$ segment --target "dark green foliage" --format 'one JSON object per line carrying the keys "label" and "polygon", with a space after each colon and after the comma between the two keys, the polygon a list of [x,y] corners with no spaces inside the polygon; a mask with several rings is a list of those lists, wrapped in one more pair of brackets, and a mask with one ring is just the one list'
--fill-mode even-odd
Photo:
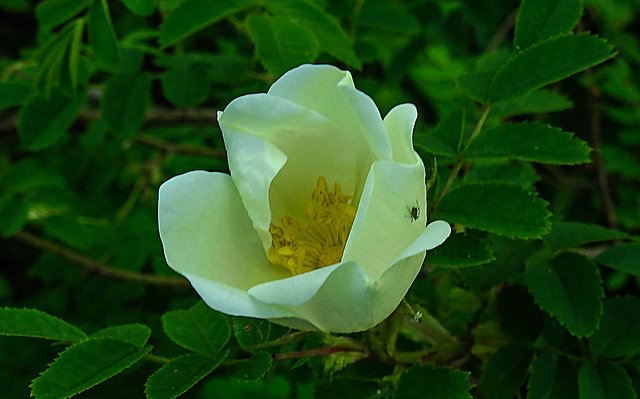
{"label": "dark green foliage", "polygon": [[[632,399],[640,392],[640,306],[637,281],[640,274],[640,2],[617,0],[360,1],[351,0],[0,0],[0,298],[0,396],[42,399],[89,397],[98,399],[177,398],[423,398]],[[425,165],[428,204],[421,212],[429,222],[440,218],[452,224],[452,235],[429,253],[405,300],[389,318],[368,332],[345,334],[295,331],[265,320],[222,315],[198,301],[188,282],[167,267],[157,229],[157,187],[172,176],[195,169],[229,173],[216,113],[238,96],[264,92],[282,73],[303,63],[327,63],[351,72],[355,86],[374,100],[383,116],[398,103],[414,103],[419,111],[412,140]]]}

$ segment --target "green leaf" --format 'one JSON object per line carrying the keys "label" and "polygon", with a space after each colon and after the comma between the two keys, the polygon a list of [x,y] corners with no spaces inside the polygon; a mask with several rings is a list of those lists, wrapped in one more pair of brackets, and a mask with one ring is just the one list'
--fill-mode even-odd
{"label": "green leaf", "polygon": [[169,311],[162,316],[163,329],[171,339],[179,345],[185,348],[204,355],[215,356],[229,340],[230,334],[230,328],[227,320],[224,316],[208,307],[203,302],[199,302],[188,310],[181,310]]}
{"label": "green leaf", "polygon": [[23,146],[28,149],[34,151],[43,149],[52,145],[63,137],[76,118],[84,102],[83,97],[72,98],[65,95],[58,91],[53,91],[49,97],[36,93],[27,100],[21,111],[18,124],[18,131]]}
{"label": "green leaf", "polygon": [[556,37],[537,44],[517,54],[496,73],[488,92],[488,102],[494,104],[512,101],[542,87],[570,76],[576,73],[605,61],[613,56],[612,49],[605,40],[585,34]]}
{"label": "green leaf", "polygon": [[89,19],[87,29],[88,38],[90,46],[97,60],[103,65],[112,68],[118,65],[120,61],[120,57],[117,40],[112,23],[107,1],[105,0],[95,0],[91,6],[89,12]]}
{"label": "green leaf", "polygon": [[464,177],[465,184],[474,183],[498,183],[530,187],[539,180],[533,167],[530,163],[520,162],[507,162],[502,161],[498,162],[491,162],[487,164],[475,164]]}
{"label": "green leaf", "polygon": [[79,83],[81,68],[81,54],[84,31],[84,19],[80,19],[74,28],[72,38],[69,47],[68,68],[70,84],[74,92],[77,90]]}
{"label": "green leaf", "polygon": [[122,2],[127,8],[130,11],[134,14],[140,16],[150,16],[155,9],[155,0],[121,0]]}
{"label": "green leaf", "polygon": [[580,399],[635,399],[636,395],[631,384],[631,380],[625,371],[620,367],[614,364],[608,363],[603,363],[595,365],[585,362],[579,370],[578,380]]}
{"label": "green leaf", "polygon": [[115,75],[110,78],[106,85],[101,103],[104,118],[119,136],[125,138],[138,131],[142,126],[145,118],[145,113],[148,106],[151,86],[151,76],[146,72],[140,75]]}
{"label": "green leaf", "polygon": [[167,99],[176,105],[184,107],[191,107],[199,105],[206,100],[209,94],[209,84],[207,78],[207,69],[204,65],[193,62],[180,67],[172,68],[162,76],[162,85],[163,91]]}
{"label": "green leaf", "polygon": [[606,250],[596,257],[595,260],[598,263],[629,274],[640,276],[640,243],[631,243],[633,244],[618,245]]}
{"label": "green leaf", "polygon": [[465,157],[471,160],[494,160],[517,159],[525,161],[555,164],[573,164],[589,162],[590,149],[584,141],[574,138],[572,133],[566,132],[554,127],[528,122],[513,124],[506,124],[483,131],[474,139],[466,150]]}
{"label": "green leaf", "polygon": [[523,345],[512,344],[500,348],[493,354],[489,358],[485,364],[482,371],[482,387],[485,394],[488,399],[510,399],[518,390],[525,380],[529,366],[533,357],[533,353],[530,349]]}
{"label": "green leaf", "polygon": [[427,134],[414,135],[414,144],[419,147],[422,147],[432,154],[453,157],[457,157],[462,137],[464,126],[465,114],[463,110],[457,110],[447,115],[432,131]]}
{"label": "green leaf", "polygon": [[576,248],[588,244],[596,242],[631,238],[626,233],[616,230],[612,230],[598,225],[576,222],[559,222],[553,224],[551,232],[542,239],[546,247],[552,250],[558,250]]}
{"label": "green leaf", "polygon": [[578,373],[573,363],[564,357],[558,357],[557,355],[546,352],[539,355],[532,365],[531,374],[529,379],[527,388],[528,390],[527,399],[578,399],[578,387],[577,383]]}
{"label": "green leaf", "polygon": [[460,371],[455,371],[449,368],[443,367],[438,367],[430,364],[423,366],[415,365],[401,375],[397,385],[396,394],[398,398],[424,398],[427,391],[429,399],[471,399],[469,391],[472,387],[468,380],[471,373]]}
{"label": "green leaf", "polygon": [[96,338],[87,340],[71,346],[61,353],[57,359],[37,378],[31,383],[32,395],[37,399],[54,399],[67,398],[84,391],[110,378],[136,363],[151,350],[151,346],[140,350],[134,345],[118,340],[106,338]]}
{"label": "green leaf", "polygon": [[576,253],[563,253],[553,259],[549,259],[541,255],[529,257],[525,271],[525,280],[528,288],[541,308],[553,316],[573,334],[578,337],[590,336],[598,326],[602,312],[602,300],[604,293],[602,288],[599,270],[592,262],[585,257]]}
{"label": "green leaf", "polygon": [[49,30],[67,21],[80,12],[93,0],[50,0],[39,3],[36,8],[35,13],[41,29],[45,30]]}
{"label": "green leaf", "polygon": [[264,377],[264,376],[271,368],[273,361],[271,355],[266,352],[259,352],[252,355],[249,359],[237,360],[227,368],[227,374],[230,379],[234,380],[247,382],[256,381]]}
{"label": "green leaf", "polygon": [[0,111],[20,105],[30,96],[33,91],[33,84],[25,82],[0,82]]}
{"label": "green leaf", "polygon": [[474,72],[459,76],[455,79],[456,84],[464,94],[475,101],[482,103],[486,103],[490,86],[496,74],[496,71],[481,71],[477,72]]}
{"label": "green leaf", "polygon": [[129,325],[112,326],[102,329],[92,334],[91,333],[91,338],[108,338],[117,339],[133,345],[140,349],[142,349],[147,342],[151,334],[151,330],[148,326],[141,324],[127,324]]}
{"label": "green leaf", "polygon": [[270,336],[271,327],[271,323],[266,320],[242,317],[233,317],[233,330],[236,340],[241,347],[245,349],[255,346],[268,341]]}
{"label": "green leaf", "polygon": [[54,340],[76,342],[86,339],[86,334],[74,326],[58,318],[37,310],[29,309],[0,308],[0,335],[20,336],[24,337],[41,338]]}
{"label": "green leaf", "polygon": [[537,238],[548,231],[550,224],[548,220],[550,213],[546,208],[547,202],[536,197],[535,192],[522,189],[517,186],[502,184],[465,184],[447,193],[442,199],[437,209],[437,217],[452,223],[458,223],[473,228],[509,237],[524,238]]}
{"label": "green leaf", "polygon": [[339,60],[357,69],[361,69],[361,63],[355,53],[351,42],[336,19],[315,4],[304,0],[268,0],[264,5],[267,9],[275,15],[286,18],[303,26],[315,35],[322,51],[327,53]]}
{"label": "green leaf", "polygon": [[521,4],[515,29],[514,44],[515,51],[519,51],[525,49],[533,44],[553,37],[571,32],[582,14],[582,2],[579,0],[524,0]]}
{"label": "green leaf", "polygon": [[198,31],[246,8],[253,4],[254,0],[233,0],[221,1],[199,0],[185,0],[170,14],[169,14],[160,27],[160,34],[159,41],[162,47],[167,47],[174,44]]}
{"label": "green leaf", "polygon": [[254,14],[248,18],[247,22],[250,35],[255,43],[258,56],[265,68],[277,75],[282,74],[288,70],[305,63],[314,62],[319,52],[318,40],[306,28],[281,17],[271,17],[258,14]]}
{"label": "green leaf", "polygon": [[564,94],[544,89],[542,89],[530,93],[512,102],[498,105],[491,109],[490,116],[502,118],[519,115],[546,113],[569,109],[573,107],[573,102]]}
{"label": "green leaf", "polygon": [[227,350],[220,353],[213,358],[204,357],[197,354],[188,354],[182,355],[173,359],[155,372],[149,377],[145,385],[145,393],[147,398],[152,399],[173,399],[183,394],[218,367],[221,362],[227,357],[229,351]]}
{"label": "green leaf", "polygon": [[628,297],[621,297],[607,299],[604,304],[603,316],[598,330],[589,338],[589,345],[592,355],[596,357],[608,358],[625,357],[632,356],[640,351],[640,299]]}
{"label": "green leaf", "polygon": [[440,267],[463,267],[481,265],[489,262],[495,259],[491,250],[488,246],[484,239],[485,234],[472,230],[468,230],[463,234],[453,234],[440,246],[428,252],[426,260],[427,264]]}
{"label": "green leaf", "polygon": [[21,230],[27,222],[27,218],[29,209],[29,205],[24,200],[20,200],[12,195],[3,195],[0,199],[0,236],[7,238],[15,234]]}

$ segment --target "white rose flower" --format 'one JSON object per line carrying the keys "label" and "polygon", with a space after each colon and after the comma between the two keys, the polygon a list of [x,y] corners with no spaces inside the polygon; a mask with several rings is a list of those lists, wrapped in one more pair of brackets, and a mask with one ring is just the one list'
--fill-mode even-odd
{"label": "white rose flower", "polygon": [[227,150],[230,175],[216,172],[193,171],[175,177],[162,184],[159,193],[159,228],[167,263],[176,271],[186,277],[203,300],[213,309],[231,315],[263,318],[294,329],[349,333],[372,328],[390,315],[402,299],[420,270],[427,251],[441,244],[450,235],[450,227],[445,221],[435,221],[426,226],[425,167],[411,145],[417,110],[412,104],[397,105],[383,120],[372,99],[355,88],[350,73],[327,65],[303,65],[288,72],[273,84],[267,93],[246,95],[232,101],[218,117]]}

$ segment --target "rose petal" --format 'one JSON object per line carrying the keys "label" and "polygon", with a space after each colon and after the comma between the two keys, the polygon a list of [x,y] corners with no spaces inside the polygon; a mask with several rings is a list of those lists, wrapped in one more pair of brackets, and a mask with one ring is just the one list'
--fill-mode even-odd
{"label": "rose petal", "polygon": [[388,133],[391,144],[393,155],[393,161],[401,163],[413,164],[421,160],[413,148],[413,134],[416,118],[417,120],[417,108],[412,104],[400,104],[392,109],[385,117],[383,121]]}
{"label": "rose petal", "polygon": [[[421,234],[425,228],[425,205],[426,191],[424,183],[424,171],[421,161],[412,165],[387,162],[377,162],[372,165],[352,228],[344,252],[343,261],[353,260],[362,265],[370,278],[375,280],[388,268],[401,252]],[[414,207],[419,208],[420,212],[418,219],[414,221],[411,214]]]}
{"label": "rose petal", "polygon": [[202,277],[241,290],[247,290],[254,285],[288,276],[287,272],[273,266],[268,260],[230,176],[225,174],[200,171],[193,171],[170,179],[160,187],[158,217],[160,235],[168,265],[179,273]]}

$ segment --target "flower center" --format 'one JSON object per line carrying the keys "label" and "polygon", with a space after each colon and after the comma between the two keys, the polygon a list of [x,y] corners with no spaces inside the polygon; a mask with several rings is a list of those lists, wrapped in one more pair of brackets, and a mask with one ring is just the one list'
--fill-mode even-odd
{"label": "flower center", "polygon": [[301,221],[290,215],[281,216],[281,227],[271,222],[269,229],[272,239],[272,244],[269,250],[269,257],[275,264],[287,268],[295,275],[310,271],[337,263],[341,260],[344,250],[356,213],[356,208],[349,204],[352,197],[343,193],[338,183],[334,184],[333,191],[329,191],[325,177],[319,176],[316,186],[311,195],[311,201],[306,204],[305,214]]}

